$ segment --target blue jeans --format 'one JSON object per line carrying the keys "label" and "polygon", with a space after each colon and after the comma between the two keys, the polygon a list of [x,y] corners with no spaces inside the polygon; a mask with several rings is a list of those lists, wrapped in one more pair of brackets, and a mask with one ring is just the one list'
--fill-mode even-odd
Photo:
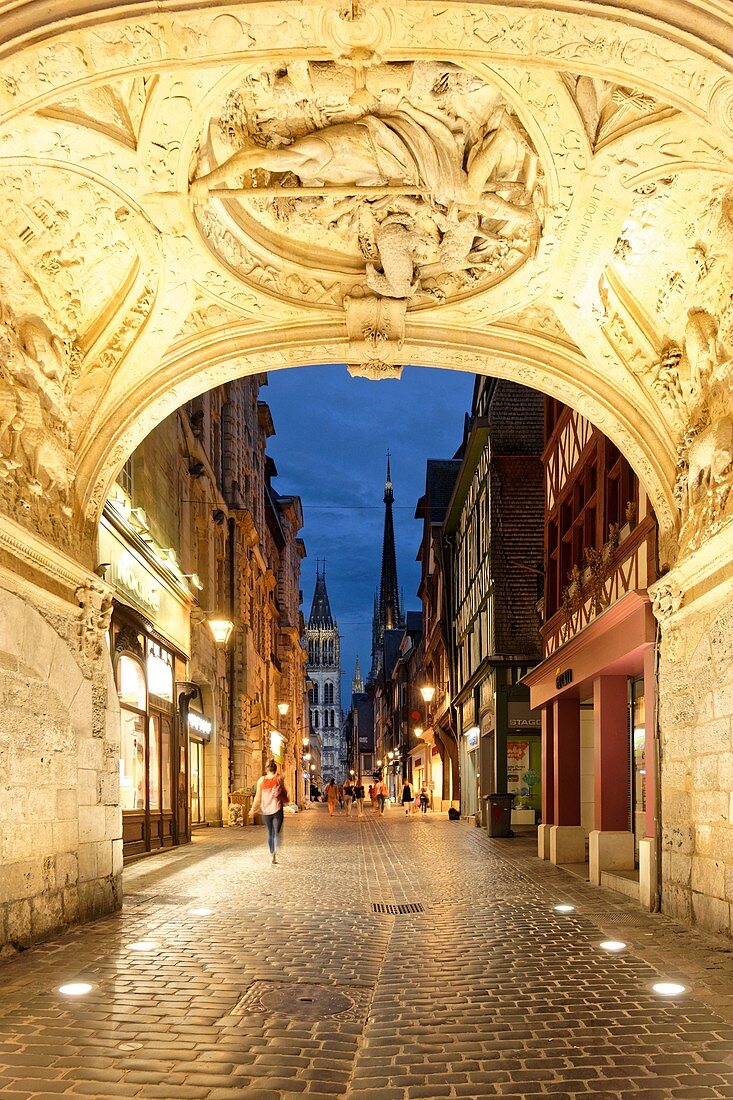
{"label": "blue jeans", "polygon": [[279,835],[282,827],[284,816],[284,812],[282,808],[274,814],[264,814],[262,815],[266,825],[268,836],[268,846],[270,853],[274,855],[279,843]]}

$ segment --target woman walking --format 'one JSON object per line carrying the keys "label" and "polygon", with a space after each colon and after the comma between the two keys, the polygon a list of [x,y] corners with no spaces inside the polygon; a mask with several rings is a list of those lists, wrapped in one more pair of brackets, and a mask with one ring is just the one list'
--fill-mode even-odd
{"label": "woman walking", "polygon": [[325,789],[325,793],[328,805],[329,815],[334,816],[336,802],[338,801],[339,795],[339,788],[332,777]]}
{"label": "woman walking", "polygon": [[386,784],[383,779],[377,783],[376,790],[376,799],[379,809],[380,816],[384,815],[385,805],[386,799],[388,795],[388,789]]}
{"label": "woman walking", "polygon": [[356,783],[354,789],[354,801],[357,807],[359,817],[364,817],[364,809],[363,811],[365,791],[360,777]]}
{"label": "woman walking", "polygon": [[405,814],[405,816],[409,816],[414,799],[411,786],[407,779],[405,779],[403,785],[401,799]]}
{"label": "woman walking", "polygon": [[289,795],[282,779],[278,772],[278,766],[274,759],[270,759],[264,775],[259,778],[252,807],[252,814],[261,813],[267,828],[268,844],[272,865],[277,864],[277,850],[279,846],[284,814],[284,806],[289,800]]}
{"label": "woman walking", "polygon": [[344,801],[346,809],[346,815],[351,817],[351,813],[354,790],[351,780],[347,779],[342,788]]}
{"label": "woman walking", "polygon": [[429,792],[427,787],[424,783],[421,788],[419,797],[420,803],[420,809],[423,814],[427,814],[429,801]]}

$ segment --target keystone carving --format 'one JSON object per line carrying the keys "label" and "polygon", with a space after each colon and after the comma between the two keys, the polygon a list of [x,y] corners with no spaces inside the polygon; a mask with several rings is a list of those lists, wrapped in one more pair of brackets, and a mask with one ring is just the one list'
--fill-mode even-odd
{"label": "keystone carving", "polygon": [[360,298],[346,298],[346,323],[349,340],[348,347],[349,363],[348,368],[350,375],[375,380],[394,378],[399,380],[403,367],[397,362],[404,341],[406,306],[405,301],[373,297]]}

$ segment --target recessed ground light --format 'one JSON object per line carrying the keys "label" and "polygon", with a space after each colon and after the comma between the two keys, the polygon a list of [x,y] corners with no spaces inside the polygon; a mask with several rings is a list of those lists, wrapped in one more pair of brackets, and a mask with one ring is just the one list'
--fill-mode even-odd
{"label": "recessed ground light", "polygon": [[560,904],[555,906],[554,907],[555,911],[562,913],[569,913],[575,911],[575,907],[571,905],[567,904]]}
{"label": "recessed ground light", "polygon": [[681,995],[686,991],[686,987],[678,983],[668,982],[660,982],[653,985],[653,991],[662,996],[669,997],[673,997]]}
{"label": "recessed ground light", "polygon": [[128,950],[143,952],[153,950],[159,946],[154,941],[148,940],[142,940],[127,945]]}
{"label": "recessed ground light", "polygon": [[190,914],[198,916],[207,916],[213,914],[213,910],[209,908],[200,907],[190,909]]}
{"label": "recessed ground light", "polygon": [[619,952],[625,949],[627,945],[621,941],[609,940],[607,941],[603,941],[599,946],[604,950],[610,952]]}
{"label": "recessed ground light", "polygon": [[80,996],[86,994],[91,991],[92,985],[87,983],[79,982],[74,983],[68,983],[58,988],[58,992],[64,995],[71,996]]}

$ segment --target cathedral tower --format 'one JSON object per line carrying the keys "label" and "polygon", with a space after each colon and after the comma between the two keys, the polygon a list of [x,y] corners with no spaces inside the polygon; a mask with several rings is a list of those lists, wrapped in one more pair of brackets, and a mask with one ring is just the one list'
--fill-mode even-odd
{"label": "cathedral tower", "polygon": [[370,680],[375,680],[381,665],[382,644],[385,630],[399,629],[405,626],[398,587],[393,515],[394,494],[391,473],[390,454],[388,450],[385,488],[383,499],[385,507],[381,572],[379,593],[375,600],[372,636],[372,658]]}
{"label": "cathedral tower", "polygon": [[315,734],[321,741],[321,763],[324,783],[332,777],[340,778],[342,727],[340,641],[337,624],[332,615],[326,586],[325,561],[322,568],[317,564],[317,574],[313,600],[305,634],[307,647],[307,674],[313,685],[310,701],[311,725]]}

